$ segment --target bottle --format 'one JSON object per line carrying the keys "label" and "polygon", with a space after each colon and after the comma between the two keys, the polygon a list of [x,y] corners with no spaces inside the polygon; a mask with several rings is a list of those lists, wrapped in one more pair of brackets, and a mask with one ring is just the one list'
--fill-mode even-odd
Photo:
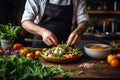
{"label": "bottle", "polygon": [[114,33],[114,29],[115,27],[114,22],[111,23],[112,29],[111,28],[112,31],[110,32]]}
{"label": "bottle", "polygon": [[107,10],[108,9],[107,6],[106,2],[104,2],[103,7],[104,10]]}
{"label": "bottle", "polygon": [[118,10],[117,9],[117,1],[115,0],[114,3],[114,11]]}

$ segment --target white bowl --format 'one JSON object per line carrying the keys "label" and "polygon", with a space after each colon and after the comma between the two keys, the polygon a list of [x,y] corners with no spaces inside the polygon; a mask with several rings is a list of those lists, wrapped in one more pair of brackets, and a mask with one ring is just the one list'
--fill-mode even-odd
{"label": "white bowl", "polygon": [[109,47],[102,50],[93,49],[89,48],[90,46],[91,45],[99,46],[106,47],[110,45],[103,44],[88,44],[84,46],[84,50],[87,55],[92,58],[97,59],[103,59],[107,58],[107,57],[111,52],[112,49]]}

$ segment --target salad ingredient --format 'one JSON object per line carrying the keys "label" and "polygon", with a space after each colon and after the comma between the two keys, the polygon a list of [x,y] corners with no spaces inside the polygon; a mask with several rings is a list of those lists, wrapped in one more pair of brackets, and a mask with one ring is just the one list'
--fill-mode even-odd
{"label": "salad ingredient", "polygon": [[20,50],[23,46],[23,45],[19,43],[15,43],[13,46],[13,50]]}
{"label": "salad ingredient", "polygon": [[113,68],[119,67],[120,63],[118,59],[112,59],[110,63],[112,67],[115,67]]}
{"label": "salad ingredient", "polygon": [[41,52],[42,51],[37,50],[36,52],[35,50],[35,54],[38,58],[40,56]]}
{"label": "salad ingredient", "polygon": [[120,52],[118,52],[117,55],[118,60],[120,60]]}
{"label": "salad ingredient", "polygon": [[29,59],[29,58],[34,59],[35,58],[35,54],[31,52],[26,54],[26,58]]}
{"label": "salad ingredient", "polygon": [[28,48],[21,48],[19,51],[20,54],[25,55],[29,52]]}
{"label": "salad ingredient", "polygon": [[87,69],[96,68],[100,67],[100,63],[83,63],[79,65],[78,64],[78,68],[83,69]]}
{"label": "salad ingredient", "polygon": [[[69,77],[69,75],[75,74],[73,70],[64,70],[59,66],[52,66],[50,67],[43,64],[42,64],[38,58],[34,60],[32,59],[27,59],[23,56],[25,55],[19,55],[17,53],[13,54],[9,54],[9,56],[4,56],[0,55],[0,79],[3,80],[54,80],[54,77],[52,77],[58,74],[59,74],[64,77]],[[13,53],[12,51],[11,53]]]}
{"label": "salad ingredient", "polygon": [[48,48],[43,48],[43,51],[46,51],[47,49]]}
{"label": "salad ingredient", "polygon": [[12,23],[10,23],[7,25],[0,24],[0,39],[4,39],[11,40],[17,37],[17,33],[20,31],[21,27],[19,26],[14,26],[10,24]]}
{"label": "salad ingredient", "polygon": [[4,57],[0,56],[0,76],[1,80],[14,80],[12,79],[17,80],[27,80],[25,79],[30,80],[53,80],[53,76],[56,74],[62,73],[61,70],[63,70],[59,68],[58,70],[58,68],[54,66],[55,67],[48,67],[42,64],[41,64],[39,60],[27,59],[23,56],[13,55],[9,55],[11,56]]}
{"label": "salad ingredient", "polygon": [[110,67],[114,67],[115,68],[120,66],[120,64],[119,57],[120,57],[119,53],[115,54],[112,54],[108,55],[107,59],[108,63],[112,66]]}
{"label": "salad ingredient", "polygon": [[80,55],[82,51],[81,52],[80,48],[74,48],[69,46],[63,45],[58,45],[57,47],[53,47],[46,50],[44,50],[42,51],[42,55],[48,56],[49,57],[62,58],[70,58],[75,57]]}
{"label": "salad ingredient", "polygon": [[63,58],[72,58],[72,54],[63,54]]}
{"label": "salad ingredient", "polygon": [[112,63],[111,62],[112,59],[116,59],[118,57],[114,54],[109,54],[107,58],[108,63]]}

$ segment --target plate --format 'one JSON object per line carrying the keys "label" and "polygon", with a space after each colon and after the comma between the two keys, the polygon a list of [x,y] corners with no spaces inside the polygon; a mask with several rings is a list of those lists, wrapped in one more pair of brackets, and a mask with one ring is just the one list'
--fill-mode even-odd
{"label": "plate", "polygon": [[96,34],[93,36],[98,37],[107,37],[109,35],[103,34]]}
{"label": "plate", "polygon": [[81,59],[81,58],[83,54],[83,51],[80,55],[72,58],[59,58],[49,57],[41,54],[41,57],[45,60],[49,62],[58,63],[65,63],[77,61],[80,59]]}

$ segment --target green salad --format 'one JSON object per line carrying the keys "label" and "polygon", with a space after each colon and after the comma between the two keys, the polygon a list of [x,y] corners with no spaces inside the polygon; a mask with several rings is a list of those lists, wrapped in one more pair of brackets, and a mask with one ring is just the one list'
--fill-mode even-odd
{"label": "green salad", "polygon": [[62,58],[71,58],[76,57],[80,55],[82,51],[80,48],[74,48],[69,46],[63,45],[58,45],[57,47],[53,47],[48,49],[46,49],[42,51],[42,55],[48,56],[49,57]]}

